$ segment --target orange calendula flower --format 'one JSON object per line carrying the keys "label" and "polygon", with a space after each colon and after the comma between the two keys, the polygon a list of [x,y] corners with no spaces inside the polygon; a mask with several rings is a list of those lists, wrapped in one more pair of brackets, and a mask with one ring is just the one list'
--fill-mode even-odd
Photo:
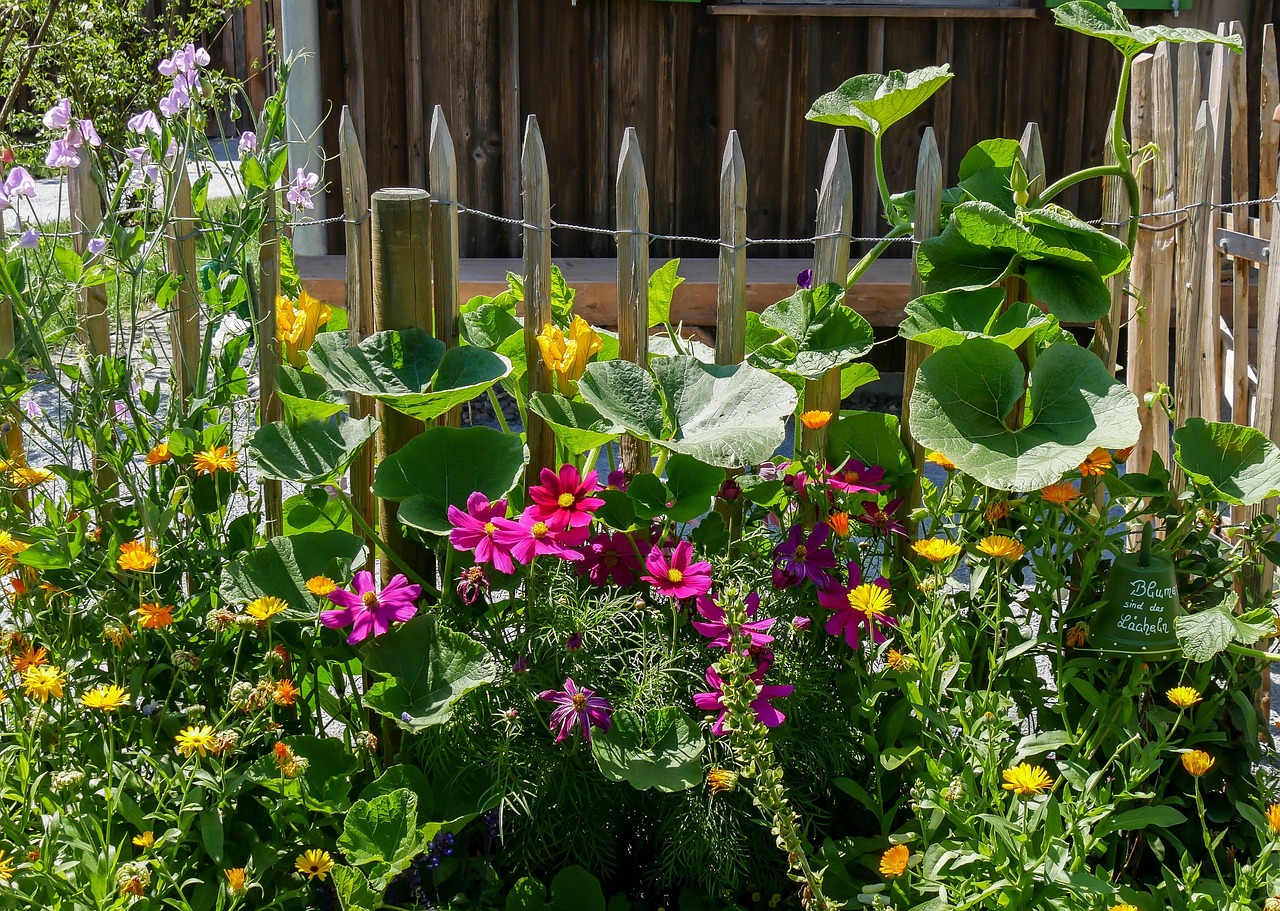
{"label": "orange calendula flower", "polygon": [[1087,624],[1081,623],[1076,623],[1067,633],[1065,641],[1068,648],[1079,648],[1083,646],[1087,640],[1088,634],[1088,628]]}
{"label": "orange calendula flower", "polygon": [[832,417],[832,413],[827,411],[819,410],[811,410],[801,414],[800,419],[803,425],[810,430],[817,430],[826,427]]}
{"label": "orange calendula flower", "polygon": [[910,858],[910,850],[906,845],[900,844],[891,847],[883,853],[879,863],[879,872],[886,877],[894,877],[902,875],[907,869]]}
{"label": "orange calendula flower", "polygon": [[985,520],[991,523],[994,523],[1008,517],[1010,513],[1010,504],[1006,501],[997,501],[987,506],[983,514]]}
{"label": "orange calendula flower", "polygon": [[979,551],[992,558],[1013,562],[1020,558],[1025,552],[1025,547],[1021,543],[1010,537],[1002,535],[993,535],[982,539],[975,548]]}
{"label": "orange calendula flower", "polygon": [[220,471],[233,472],[238,471],[238,453],[228,453],[228,446],[218,446],[196,453],[193,459],[193,466],[197,474],[205,474],[212,475]]}
{"label": "orange calendula flower", "polygon": [[1195,749],[1181,754],[1180,761],[1183,767],[1188,773],[1197,778],[1204,776],[1216,765],[1216,759],[1203,750]]}
{"label": "orange calendula flower", "polygon": [[912,543],[912,548],[918,555],[935,564],[944,562],[959,554],[961,550],[960,546],[942,538],[932,538],[924,540],[919,540]]}
{"label": "orange calendula flower", "polygon": [[245,868],[232,868],[222,870],[227,881],[227,892],[235,897],[244,894],[247,889],[247,876]]}
{"label": "orange calendula flower", "polygon": [[272,596],[266,596],[254,600],[247,605],[246,612],[249,616],[261,622],[265,622],[276,615],[286,610],[288,605],[283,599]]}
{"label": "orange calendula flower", "polygon": [[277,336],[280,341],[283,358],[292,367],[302,367],[306,365],[305,353],[312,345],[318,332],[332,317],[332,311],[329,306],[303,290],[296,301],[281,296],[277,297],[276,305],[277,319]]}
{"label": "orange calendula flower", "polygon": [[337,588],[336,582],[332,579],[323,575],[319,575],[311,578],[306,581],[306,587],[310,593],[319,597],[324,597]]}
{"label": "orange calendula flower", "polygon": [[1079,466],[1078,471],[1085,476],[1099,476],[1104,474],[1113,467],[1112,454],[1099,446],[1093,450]]}
{"label": "orange calendula flower", "polygon": [[172,614],[174,605],[163,605],[159,603],[143,603],[135,612],[138,617],[139,626],[144,629],[161,629],[172,625],[174,621]]}
{"label": "orange calendula flower", "polygon": [[1037,795],[1049,789],[1054,781],[1042,767],[1029,764],[1024,762],[1003,772],[1003,788],[1014,793],[1020,797],[1028,797]]}
{"label": "orange calendula flower", "polygon": [[910,655],[906,654],[895,648],[889,650],[886,656],[886,667],[897,672],[903,672],[909,670],[914,665],[914,660]]}
{"label": "orange calendula flower", "polygon": [[131,541],[121,545],[117,563],[120,569],[127,571],[143,572],[152,569],[158,562],[158,557],[154,548],[148,543],[144,541]]}
{"label": "orange calendula flower", "polygon": [[850,532],[850,515],[846,512],[835,512],[828,515],[827,523],[836,535],[843,538],[848,537]]}
{"label": "orange calendula flower", "polygon": [[1133,453],[1135,448],[1133,445],[1119,450],[1116,450],[1113,455],[1113,460],[1116,464],[1125,462],[1130,458]]}
{"label": "orange calendula flower", "polygon": [[1067,481],[1061,481],[1042,488],[1041,495],[1045,501],[1059,507],[1065,507],[1081,497],[1081,492],[1075,485]]}
{"label": "orange calendula flower", "polygon": [[290,679],[282,679],[276,683],[275,690],[274,699],[277,705],[288,706],[294,706],[300,691]]}
{"label": "orange calendula flower", "polygon": [[12,657],[11,662],[15,671],[21,674],[34,667],[38,667],[47,664],[47,650],[43,647],[37,648],[27,647],[23,653]]}
{"label": "orange calendula flower", "polygon": [[172,457],[167,441],[154,447],[146,454],[145,461],[148,466],[155,467],[171,461]]}
{"label": "orange calendula flower", "polygon": [[937,465],[945,470],[950,471],[958,470],[956,464],[939,451],[932,451],[926,455],[925,461]]}
{"label": "orange calendula flower", "polygon": [[602,350],[602,339],[582,317],[575,316],[571,322],[567,334],[554,324],[547,324],[536,338],[541,351],[543,363],[555,379],[557,390],[561,395],[572,397],[577,391],[576,383],[581,377],[590,358]]}
{"label": "orange calendula flower", "polygon": [[9,475],[10,483],[16,488],[24,489],[40,485],[51,479],[55,475],[52,471],[41,468],[20,467],[12,470]]}
{"label": "orange calendula flower", "polygon": [[1198,690],[1189,686],[1180,686],[1169,689],[1165,695],[1173,705],[1180,709],[1187,709],[1202,701],[1202,696]]}
{"label": "orange calendula flower", "polygon": [[708,771],[706,778],[706,784],[713,793],[729,793],[736,789],[739,776],[735,772],[717,767]]}

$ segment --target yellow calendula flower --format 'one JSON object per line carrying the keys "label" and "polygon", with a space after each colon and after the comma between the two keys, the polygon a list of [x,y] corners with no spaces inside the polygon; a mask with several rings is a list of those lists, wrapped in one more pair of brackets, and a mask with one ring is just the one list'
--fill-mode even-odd
{"label": "yellow calendula flower", "polygon": [[915,553],[933,563],[938,564],[950,559],[960,553],[961,548],[952,542],[939,538],[914,541],[912,547]]}
{"label": "yellow calendula flower", "polygon": [[247,605],[246,612],[251,618],[264,622],[287,609],[288,605],[284,600],[273,596],[266,596],[254,600]]}
{"label": "yellow calendula flower", "polygon": [[1131,904],[1125,903],[1123,904],[1113,905],[1108,911],[1141,911],[1137,907]]}
{"label": "yellow calendula flower", "polygon": [[903,672],[911,669],[914,664],[914,659],[909,655],[895,648],[891,648],[886,655],[886,667],[897,672]]}
{"label": "yellow calendula flower", "polygon": [[554,324],[547,324],[536,338],[541,351],[543,363],[554,377],[557,390],[561,395],[571,397],[577,393],[576,384],[584,372],[589,359],[602,350],[603,344],[600,337],[584,319],[575,316],[571,322],[567,334]]}
{"label": "yellow calendula flower", "polygon": [[332,317],[332,311],[329,306],[303,290],[296,302],[279,295],[276,302],[277,334],[284,359],[292,367],[301,367],[306,365],[305,353],[312,345],[318,332]]}
{"label": "yellow calendula flower", "polygon": [[172,459],[168,443],[166,442],[153,447],[146,455],[145,460],[148,466],[155,467],[168,462]]}
{"label": "yellow calendula flower", "polygon": [[1168,690],[1165,695],[1174,706],[1180,709],[1189,708],[1202,701],[1202,696],[1198,690],[1189,686],[1178,686]]}
{"label": "yellow calendula flower", "polygon": [[1024,762],[1003,772],[1003,789],[1010,791],[1021,797],[1028,797],[1040,794],[1052,787],[1053,780],[1043,768]]}
{"label": "yellow calendula flower", "polygon": [[227,889],[230,894],[234,896],[238,896],[244,894],[247,890],[247,876],[245,868],[232,868],[222,870],[227,881]]}
{"label": "yellow calendula flower", "polygon": [[832,417],[832,412],[821,410],[810,410],[801,414],[800,419],[802,424],[807,428],[811,430],[817,430],[826,427]]}
{"label": "yellow calendula flower", "polygon": [[323,575],[319,575],[311,578],[306,581],[306,587],[310,593],[319,597],[324,597],[337,588],[336,582],[332,579]]}
{"label": "yellow calendula flower", "polygon": [[1041,495],[1046,502],[1059,507],[1065,507],[1081,497],[1081,492],[1075,485],[1067,481],[1061,481],[1041,489]]}
{"label": "yellow calendula flower", "polygon": [[708,771],[706,778],[706,784],[713,793],[728,793],[736,789],[738,780],[737,773],[717,767]]}
{"label": "yellow calendula flower", "polygon": [[116,684],[97,686],[84,693],[80,701],[85,707],[109,713],[116,711],[128,703],[130,694]]}
{"label": "yellow calendula flower", "polygon": [[982,539],[976,547],[978,551],[992,558],[1013,562],[1020,558],[1025,552],[1025,547],[1013,538],[1002,535],[993,535]]}
{"label": "yellow calendula flower", "polygon": [[850,607],[854,610],[863,612],[869,619],[873,619],[876,615],[885,614],[893,607],[892,597],[889,590],[873,583],[866,583],[857,586],[849,592],[847,597]]}
{"label": "yellow calendula flower", "polygon": [[932,451],[926,455],[925,461],[937,465],[947,471],[953,471],[957,469],[957,465],[939,451]]}
{"label": "yellow calendula flower", "polygon": [[48,702],[49,697],[62,698],[66,679],[65,671],[56,666],[48,665],[31,667],[24,672],[22,678],[22,684],[28,697],[37,699],[42,703]]}
{"label": "yellow calendula flower", "polygon": [[121,570],[141,572],[151,570],[158,562],[158,557],[154,548],[148,543],[144,541],[134,541],[121,544],[117,564]]}
{"label": "yellow calendula flower", "polygon": [[1180,760],[1183,767],[1188,773],[1197,778],[1204,776],[1216,765],[1216,759],[1203,750],[1195,749],[1182,754]]}
{"label": "yellow calendula flower", "polygon": [[163,605],[159,603],[143,603],[135,612],[139,619],[137,624],[144,629],[163,629],[174,623],[172,613],[174,605]]}
{"label": "yellow calendula flower", "polygon": [[6,881],[11,881],[16,868],[14,862],[14,858],[8,855],[4,850],[0,850],[0,880]]}
{"label": "yellow calendula flower", "polygon": [[1101,476],[1113,467],[1112,455],[1105,449],[1099,447],[1094,449],[1078,467],[1078,471],[1084,476]]}
{"label": "yellow calendula flower", "polygon": [[52,471],[41,468],[20,467],[12,470],[9,475],[10,483],[16,488],[24,489],[40,485],[51,479],[55,475]]}
{"label": "yellow calendula flower", "polygon": [[879,872],[886,877],[894,877],[902,875],[907,869],[910,858],[910,850],[907,845],[899,844],[891,847],[883,853],[879,863]]}
{"label": "yellow calendula flower", "polygon": [[193,459],[193,466],[197,474],[205,474],[212,475],[220,471],[233,472],[237,471],[239,466],[237,453],[228,453],[228,446],[218,446],[196,453]]}
{"label": "yellow calendula flower", "polygon": [[328,851],[317,849],[309,849],[300,855],[296,860],[296,868],[298,872],[310,878],[315,878],[323,881],[334,866],[332,858]]}
{"label": "yellow calendula flower", "polygon": [[197,753],[201,756],[206,756],[211,752],[216,752],[218,745],[218,739],[212,725],[192,725],[182,730],[176,737],[176,751],[185,758]]}
{"label": "yellow calendula flower", "polygon": [[145,849],[153,846],[155,841],[154,834],[151,830],[132,837],[132,844]]}
{"label": "yellow calendula flower", "polygon": [[1272,834],[1280,834],[1280,803],[1270,804],[1265,813],[1265,817]]}

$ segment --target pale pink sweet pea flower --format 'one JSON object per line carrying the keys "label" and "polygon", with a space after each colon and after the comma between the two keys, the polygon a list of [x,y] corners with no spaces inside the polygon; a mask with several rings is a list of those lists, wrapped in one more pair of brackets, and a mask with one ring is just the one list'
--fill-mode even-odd
{"label": "pale pink sweet pea flower", "polygon": [[46,128],[57,131],[65,130],[71,121],[71,101],[67,98],[62,98],[43,115],[42,122]]}
{"label": "pale pink sweet pea flower", "polygon": [[132,133],[140,134],[151,132],[159,134],[161,130],[159,119],[153,111],[147,110],[134,115],[127,122],[127,127]]}
{"label": "pale pink sweet pea flower", "polygon": [[54,140],[50,145],[45,161],[46,166],[52,168],[70,168],[77,167],[81,161],[76,149],[68,140]]}
{"label": "pale pink sweet pea flower", "polygon": [[16,196],[24,196],[33,199],[36,195],[36,185],[30,173],[24,167],[18,166],[11,169],[4,180],[3,187],[4,194],[11,199]]}
{"label": "pale pink sweet pea flower", "polygon": [[28,229],[19,237],[18,246],[23,249],[32,249],[38,246],[39,240],[39,232],[34,229]]}
{"label": "pale pink sweet pea flower", "polygon": [[78,124],[79,131],[82,135],[84,140],[91,146],[96,148],[101,146],[102,142],[92,119],[85,118],[80,120]]}
{"label": "pale pink sweet pea flower", "polygon": [[313,209],[314,205],[310,192],[318,186],[320,176],[311,172],[306,172],[298,167],[295,178],[286,194],[286,198],[289,204],[297,208],[308,209]]}
{"label": "pale pink sweet pea flower", "polygon": [[182,88],[175,86],[166,97],[161,99],[159,103],[160,114],[167,119],[172,117],[189,107],[191,103],[190,95]]}
{"label": "pale pink sweet pea flower", "polygon": [[87,245],[87,251],[92,256],[96,256],[101,254],[106,249],[107,243],[105,239],[100,237],[95,237],[90,240]]}
{"label": "pale pink sweet pea flower", "polygon": [[383,635],[389,630],[392,622],[406,622],[417,614],[416,601],[421,592],[420,586],[409,583],[404,575],[397,575],[378,593],[371,572],[361,571],[355,575],[352,591],[337,588],[326,597],[339,608],[320,612],[320,620],[325,627],[336,629],[353,626],[346,642],[354,645],[370,637]]}
{"label": "pale pink sweet pea flower", "polygon": [[240,136],[238,142],[238,151],[241,156],[247,156],[256,150],[258,143],[257,135],[252,131],[244,131]]}

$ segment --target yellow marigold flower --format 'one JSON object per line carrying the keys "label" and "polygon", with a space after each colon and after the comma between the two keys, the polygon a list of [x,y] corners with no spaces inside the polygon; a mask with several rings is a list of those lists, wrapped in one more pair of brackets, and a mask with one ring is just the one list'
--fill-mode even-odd
{"label": "yellow marigold flower", "polygon": [[893,603],[890,591],[872,583],[864,583],[856,587],[848,593],[848,601],[852,609],[863,612],[870,620],[879,614],[885,614],[893,607]]}
{"label": "yellow marigold flower", "polygon": [[939,451],[931,451],[926,456],[924,461],[937,465],[945,470],[950,471],[957,470],[957,465]]}
{"label": "yellow marigold flower", "polygon": [[168,462],[172,459],[168,443],[160,443],[147,452],[145,459],[147,466],[155,467]]}
{"label": "yellow marigold flower", "polygon": [[244,894],[247,889],[247,880],[245,868],[232,868],[223,870],[227,883],[227,889],[230,894],[234,896],[238,896]]}
{"label": "yellow marigold flower", "polygon": [[1066,645],[1070,648],[1079,648],[1083,646],[1087,640],[1088,634],[1088,625],[1082,622],[1076,624],[1067,632],[1066,639]]}
{"label": "yellow marigold flower", "polygon": [[891,648],[886,655],[886,667],[897,672],[903,672],[908,670],[914,665],[914,659],[909,655],[895,648]]}
{"label": "yellow marigold flower", "polygon": [[1002,535],[993,535],[982,539],[977,546],[977,550],[990,557],[1013,562],[1020,558],[1025,552],[1025,547],[1013,538]]}
{"label": "yellow marigold flower", "polygon": [[911,548],[920,556],[935,564],[945,562],[960,553],[961,548],[952,542],[939,538],[914,541]]}
{"label": "yellow marigold flower", "polygon": [[543,364],[554,376],[558,393],[570,397],[577,393],[576,384],[581,377],[590,358],[603,349],[603,343],[599,336],[582,317],[575,316],[571,322],[567,334],[554,324],[547,324],[536,338],[541,351]]}
{"label": "yellow marigold flower", "polygon": [[51,695],[56,698],[62,698],[66,679],[66,673],[55,665],[30,667],[23,673],[22,684],[28,697],[37,699],[42,703],[46,703]]}
{"label": "yellow marigold flower", "polygon": [[1052,787],[1053,780],[1043,768],[1024,762],[1003,772],[1003,789],[1014,792],[1018,797],[1028,797],[1040,794]]}
{"label": "yellow marigold flower", "polygon": [[318,849],[310,849],[301,854],[296,860],[296,868],[298,872],[310,878],[316,878],[323,881],[333,867],[333,861],[329,852]]}
{"label": "yellow marigold flower", "polygon": [[1010,504],[1006,501],[997,501],[987,506],[983,513],[984,519],[990,523],[994,523],[1008,517],[1010,513]]}
{"label": "yellow marigold flower", "polygon": [[883,853],[879,863],[879,872],[886,877],[894,877],[902,875],[907,869],[910,857],[910,850],[907,845],[899,844],[891,847]]}
{"label": "yellow marigold flower", "polygon": [[828,516],[827,523],[836,535],[843,538],[849,536],[850,530],[850,517],[848,513],[842,511],[832,513]]}
{"label": "yellow marigold flower", "polygon": [[1041,495],[1045,501],[1059,507],[1065,507],[1081,497],[1081,492],[1075,485],[1067,481],[1061,481],[1054,484],[1047,486],[1041,490]]}
{"label": "yellow marigold flower", "polygon": [[816,430],[821,429],[827,426],[831,419],[833,413],[823,410],[812,410],[801,413],[800,419],[803,425],[810,430]]}
{"label": "yellow marigold flower", "polygon": [[27,549],[30,545],[14,538],[11,532],[4,530],[0,532],[0,553],[11,555],[15,555]]}
{"label": "yellow marigold flower", "polygon": [[311,578],[306,581],[306,587],[310,593],[319,597],[324,597],[337,588],[336,582],[332,579],[323,575],[319,575]]}
{"label": "yellow marigold flower", "polygon": [[153,846],[155,840],[153,831],[148,831],[132,837],[132,844],[138,847],[144,848],[149,848]]}
{"label": "yellow marigold flower", "polygon": [[121,545],[117,563],[120,569],[127,571],[135,571],[139,572],[151,570],[158,562],[158,557],[154,548],[148,543],[144,541],[131,541]]}
{"label": "yellow marigold flower", "polygon": [[6,881],[11,881],[16,868],[13,862],[14,858],[8,855],[4,850],[0,850],[0,880]]}
{"label": "yellow marigold flower", "polygon": [[277,318],[277,336],[280,341],[282,354],[286,362],[293,367],[301,367],[306,365],[305,352],[311,347],[320,328],[332,318],[332,311],[329,306],[303,290],[296,302],[279,295],[276,302]]}
{"label": "yellow marigold flower", "polygon": [[193,459],[193,466],[197,474],[207,474],[212,475],[219,471],[234,472],[238,470],[238,453],[228,453],[228,446],[218,446],[196,453]]}
{"label": "yellow marigold flower", "polygon": [[24,673],[29,669],[47,664],[47,650],[43,647],[38,648],[27,647],[24,652],[11,658],[13,669],[20,674]]}
{"label": "yellow marigold flower", "polygon": [[1273,834],[1280,834],[1280,802],[1269,806],[1266,811],[1265,816],[1269,827]]}
{"label": "yellow marigold flower", "polygon": [[218,748],[218,739],[212,725],[192,725],[181,731],[176,738],[176,751],[184,757],[189,757],[195,753],[204,757]]}
{"label": "yellow marigold flower", "polygon": [[1198,690],[1189,686],[1179,686],[1170,689],[1166,692],[1166,696],[1172,704],[1180,709],[1187,709],[1202,701],[1202,696]]}
{"label": "yellow marigold flower", "polygon": [[130,694],[116,684],[97,686],[84,693],[81,698],[81,704],[88,708],[96,709],[108,713],[114,712],[128,703]]}
{"label": "yellow marigold flower", "polygon": [[265,622],[274,616],[286,610],[288,606],[284,600],[273,596],[265,596],[254,600],[247,605],[246,612],[249,616],[261,622]]}
{"label": "yellow marigold flower", "polygon": [[10,482],[14,487],[22,489],[33,487],[44,483],[55,475],[52,471],[41,468],[20,467],[12,470],[9,476]]}
{"label": "yellow marigold flower", "polygon": [[1078,467],[1078,471],[1085,476],[1099,476],[1104,474],[1113,467],[1112,455],[1105,449],[1099,447],[1094,449]]}
{"label": "yellow marigold flower", "polygon": [[737,789],[738,775],[730,770],[719,768],[713,768],[707,772],[706,783],[709,789],[714,793],[727,793]]}
{"label": "yellow marigold flower", "polygon": [[1195,749],[1182,754],[1180,760],[1183,767],[1188,773],[1197,778],[1207,774],[1216,764],[1216,759],[1200,749]]}
{"label": "yellow marigold flower", "polygon": [[158,603],[143,603],[135,612],[139,619],[139,626],[144,629],[163,629],[174,623],[172,613],[174,605],[162,605]]}

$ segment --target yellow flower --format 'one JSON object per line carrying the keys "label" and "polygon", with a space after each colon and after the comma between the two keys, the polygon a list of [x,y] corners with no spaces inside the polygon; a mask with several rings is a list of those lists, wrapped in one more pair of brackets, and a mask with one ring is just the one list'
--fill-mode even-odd
{"label": "yellow flower", "polygon": [[1280,803],[1272,804],[1267,808],[1265,815],[1268,825],[1273,834],[1280,834]]}
{"label": "yellow flower", "polygon": [[158,557],[154,548],[148,543],[144,541],[132,541],[121,545],[117,563],[120,569],[127,571],[135,571],[139,572],[151,570],[158,562]]}
{"label": "yellow flower", "polygon": [[935,451],[926,454],[925,461],[937,465],[945,470],[950,471],[956,470],[957,466],[941,452]]}
{"label": "yellow flower", "polygon": [[986,555],[993,558],[1005,560],[1012,562],[1020,558],[1025,552],[1025,546],[1010,537],[1002,535],[993,535],[982,539],[977,546],[977,550]]}
{"label": "yellow flower", "polygon": [[181,731],[176,738],[176,751],[185,757],[189,757],[195,753],[204,756],[217,749],[218,741],[212,725],[192,725]]}
{"label": "yellow flower", "polygon": [[128,703],[130,694],[117,685],[113,684],[96,687],[84,693],[81,698],[81,704],[88,708],[96,709],[108,713],[114,712]]}
{"label": "yellow flower", "polygon": [[153,447],[146,455],[145,460],[148,466],[155,467],[168,462],[172,459],[168,443],[166,442]]}
{"label": "yellow flower", "polygon": [[28,697],[37,699],[42,703],[47,702],[50,696],[62,698],[67,675],[59,667],[50,665],[30,667],[23,673],[22,684]]}
{"label": "yellow flower", "polygon": [[738,779],[738,775],[730,770],[719,768],[713,768],[707,772],[706,784],[713,793],[728,793],[736,789]]}
{"label": "yellow flower", "polygon": [[1141,911],[1137,907],[1131,904],[1125,903],[1112,906],[1108,911]]}
{"label": "yellow flower", "polygon": [[1105,449],[1099,447],[1094,449],[1078,467],[1078,471],[1084,476],[1099,476],[1104,474],[1113,467],[1112,455]]}
{"label": "yellow flower", "polygon": [[1166,696],[1172,704],[1180,709],[1188,709],[1203,700],[1199,691],[1189,686],[1179,686],[1170,689],[1166,692]]}
{"label": "yellow flower", "polygon": [[303,290],[296,302],[279,295],[276,302],[277,334],[285,362],[294,367],[306,366],[305,353],[311,347],[320,328],[330,320],[332,312],[329,306]]}
{"label": "yellow flower", "polygon": [[47,652],[45,648],[41,647],[37,649],[32,647],[28,647],[21,655],[14,656],[11,660],[14,670],[20,674],[25,673],[28,669],[41,666],[47,663]]}
{"label": "yellow flower", "polygon": [[803,425],[810,430],[817,430],[826,427],[830,421],[832,416],[831,412],[820,410],[811,410],[801,414],[800,419]]}
{"label": "yellow flower", "polygon": [[132,838],[133,845],[146,849],[153,846],[155,840],[153,831],[147,831]]}
{"label": "yellow flower", "polygon": [[950,559],[959,553],[962,549],[957,545],[944,539],[935,538],[913,542],[912,549],[919,555],[933,563],[938,564]]}
{"label": "yellow flower", "polygon": [[10,483],[17,488],[27,488],[37,486],[49,480],[54,476],[52,471],[41,468],[20,467],[13,469],[10,473]]}
{"label": "yellow flower", "polygon": [[1045,501],[1059,507],[1064,507],[1081,497],[1081,492],[1075,485],[1067,481],[1062,481],[1045,487],[1040,492]]}
{"label": "yellow flower", "polygon": [[0,879],[7,882],[12,880],[15,869],[14,858],[8,855],[4,850],[0,850]]}
{"label": "yellow flower", "polygon": [[558,393],[571,397],[576,394],[576,382],[582,375],[589,359],[603,348],[602,339],[582,317],[575,316],[569,327],[568,335],[558,327],[552,324],[545,325],[541,334],[536,337],[541,352],[544,365],[554,376]]}
{"label": "yellow flower", "polygon": [[907,869],[910,857],[910,850],[907,845],[899,844],[891,847],[882,854],[879,865],[879,872],[885,877],[894,877],[902,875]]}
{"label": "yellow flower", "polygon": [[227,890],[231,895],[236,896],[244,894],[247,889],[246,869],[242,868],[230,868],[223,871],[227,881]]}
{"label": "yellow flower", "polygon": [[273,596],[266,596],[254,600],[247,605],[246,612],[251,618],[264,622],[287,609],[288,605],[284,600]]}
{"label": "yellow flower", "polygon": [[893,606],[892,598],[889,590],[873,583],[865,583],[857,586],[848,593],[848,601],[852,609],[863,612],[870,620],[878,614],[886,614]]}
{"label": "yellow flower", "polygon": [[332,579],[323,575],[319,575],[311,578],[306,581],[306,587],[310,593],[319,597],[324,597],[337,588],[336,582]]}
{"label": "yellow flower", "polygon": [[1182,754],[1180,760],[1183,767],[1188,773],[1197,778],[1207,774],[1214,766],[1216,762],[1215,758],[1201,750],[1195,749]]}
{"label": "yellow flower", "polygon": [[1049,789],[1054,781],[1042,767],[1029,764],[1024,762],[1012,768],[1004,770],[1003,775],[1004,783],[1002,787],[1006,790],[1014,792],[1018,797],[1027,797],[1037,795]]}
{"label": "yellow flower", "polygon": [[334,865],[331,855],[326,851],[318,849],[310,849],[301,854],[296,860],[296,867],[298,872],[311,878],[316,878],[323,881]]}
{"label": "yellow flower", "polygon": [[886,656],[886,666],[890,669],[899,672],[907,671],[913,666],[914,660],[910,655],[906,654],[895,648],[889,650]]}
{"label": "yellow flower", "polygon": [[1068,648],[1080,648],[1086,643],[1088,635],[1088,625],[1082,622],[1074,625],[1067,633],[1065,643]]}
{"label": "yellow flower", "polygon": [[158,603],[143,603],[135,612],[139,619],[139,626],[144,629],[161,629],[172,625],[174,621],[172,615],[174,605],[162,605]]}
{"label": "yellow flower", "polygon": [[986,507],[983,514],[986,521],[993,523],[997,522],[1009,516],[1010,512],[1010,504],[1006,501],[997,501]]}
{"label": "yellow flower", "polygon": [[196,453],[193,459],[193,466],[197,474],[207,474],[211,475],[219,471],[234,472],[238,470],[238,453],[228,453],[228,446],[218,446]]}

